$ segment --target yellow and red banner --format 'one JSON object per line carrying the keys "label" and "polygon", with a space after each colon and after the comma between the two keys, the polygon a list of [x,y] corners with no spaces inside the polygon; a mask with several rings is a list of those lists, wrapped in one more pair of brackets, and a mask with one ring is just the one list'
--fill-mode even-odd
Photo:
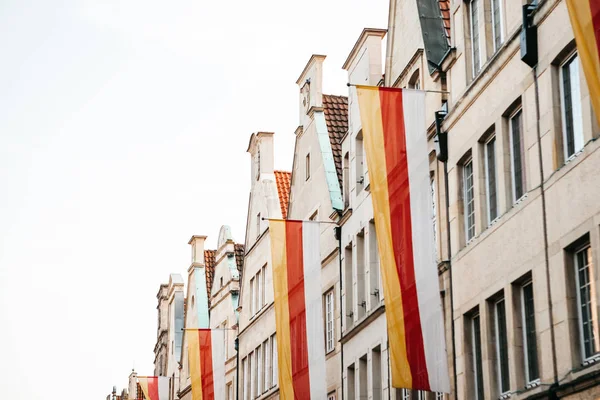
{"label": "yellow and red banner", "polygon": [[425,122],[425,92],[421,91],[374,87],[357,86],[357,91],[371,190],[371,195],[379,250],[390,351],[390,359],[393,387],[442,392],[449,392],[449,379],[442,312],[431,214],[432,200],[430,189],[429,160]]}
{"label": "yellow and red banner", "polygon": [[568,0],[566,1],[575,38],[579,57],[580,58],[590,93],[590,98],[597,118],[600,125],[600,0]]}
{"label": "yellow and red banner", "polygon": [[186,329],[186,338],[188,350],[188,360],[189,364],[192,395],[192,400],[207,400],[222,399],[226,397],[225,374],[225,354],[224,333],[223,329]]}
{"label": "yellow and red banner", "polygon": [[137,376],[138,383],[143,393],[146,400],[169,400],[169,377],[157,376]]}
{"label": "yellow and red banner", "polygon": [[321,286],[320,235],[319,222],[308,221],[272,220],[269,223],[273,271],[274,300],[278,351],[279,398],[283,400],[308,399],[319,400],[327,398],[324,333]]}

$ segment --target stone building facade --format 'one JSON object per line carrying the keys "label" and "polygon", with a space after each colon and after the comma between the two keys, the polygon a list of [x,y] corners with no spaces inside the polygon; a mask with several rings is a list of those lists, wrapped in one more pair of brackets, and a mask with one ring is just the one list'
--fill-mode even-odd
{"label": "stone building facade", "polygon": [[[454,329],[457,398],[463,399],[524,398],[547,398],[556,394],[562,398],[596,398],[598,393],[599,353],[597,269],[600,243],[600,190],[595,171],[600,170],[599,131],[578,57],[565,2],[557,0],[540,1],[529,10],[531,24],[537,26],[537,64],[533,69],[521,60],[520,41],[525,1],[492,0],[440,1],[440,13],[449,48],[446,54],[432,65],[427,44],[419,27],[419,14],[415,1],[391,0],[385,86],[418,87],[445,93],[427,93],[427,110],[431,155],[430,167],[435,201],[435,217],[440,258],[440,270],[442,297],[445,310],[450,367],[453,368],[452,324]],[[449,227],[446,223],[443,163],[436,161],[434,111],[446,111],[441,130],[448,132],[448,173]],[[450,309],[448,265],[452,268],[453,305]],[[451,242],[450,258],[446,239],[449,228]]]}

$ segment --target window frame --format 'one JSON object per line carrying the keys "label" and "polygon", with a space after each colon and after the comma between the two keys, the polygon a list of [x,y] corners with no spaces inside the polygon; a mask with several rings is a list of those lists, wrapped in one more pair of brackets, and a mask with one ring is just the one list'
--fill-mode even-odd
{"label": "window frame", "polygon": [[[475,188],[474,171],[473,158],[469,157],[463,164],[461,169],[463,186],[463,200],[464,204],[463,209],[464,218],[465,238],[467,244],[474,239],[476,232],[476,220],[475,197]],[[467,173],[467,167],[471,168],[470,169],[471,187],[470,185],[471,197],[469,202],[467,184],[468,180]],[[469,225],[469,216],[468,207],[471,202],[473,203],[473,210],[472,215],[473,221],[472,225]],[[471,226],[473,233],[471,237],[469,233]]]}
{"label": "window frame", "polygon": [[[473,369],[473,378],[474,400],[484,400],[485,396],[484,390],[483,369],[482,340],[481,342],[481,316],[478,311],[473,313],[470,319],[471,339]],[[476,336],[475,327],[475,323],[477,320],[477,327],[478,331]],[[478,361],[477,344],[479,347],[479,363]],[[480,392],[484,396],[480,398]]]}
{"label": "window frame", "polygon": [[[521,106],[508,116],[509,134],[510,157],[511,171],[511,183],[513,204],[515,204],[525,197],[527,193],[526,186],[526,172],[524,163],[525,159],[525,155],[523,141],[523,110]],[[514,137],[513,122],[518,115],[519,119],[519,142],[519,153],[521,168],[521,190],[522,192],[521,196],[517,197],[516,189],[515,168],[515,160]]]}
{"label": "window frame", "polygon": [[[585,146],[585,142],[583,122],[583,104],[581,100],[581,78],[580,71],[581,63],[578,52],[575,50],[568,55],[559,65],[559,77],[561,120],[563,147],[563,154],[565,162],[570,160],[575,157],[578,153],[582,151]],[[565,66],[570,65],[577,59],[577,92],[578,96],[576,100],[579,106],[579,117],[577,122],[579,122],[579,132],[576,131],[576,117],[573,113],[574,108],[573,98],[573,88],[570,88],[572,126],[573,132],[573,153],[569,155],[568,142],[568,136],[566,108],[564,80]],[[578,133],[579,133],[581,141],[581,147],[577,149],[577,141]],[[569,67],[569,72],[572,70]]]}
{"label": "window frame", "polygon": [[532,300],[534,300],[533,284],[532,279],[529,279],[520,285],[521,309],[522,322],[524,364],[525,382],[528,385],[535,382],[539,382],[540,378],[539,373],[539,363],[537,357],[537,334],[535,322],[535,305],[534,308],[534,313],[533,324],[535,336],[535,343],[533,343],[535,350],[535,358],[536,368],[538,372],[536,378],[532,379],[529,372],[530,368],[529,349],[532,344],[528,342],[528,327],[527,312],[525,294],[525,288],[530,285],[532,292]]}
{"label": "window frame", "polygon": [[[497,370],[498,390],[501,396],[509,392],[510,392],[510,369],[508,353],[508,333],[506,307],[506,299],[503,297],[494,302],[495,345],[497,362]],[[504,338],[500,338],[500,318],[498,308],[502,302],[504,309],[503,323],[504,327]],[[501,340],[504,341],[506,356],[506,369],[507,377],[504,376],[502,367]],[[504,390],[503,389],[504,381],[505,379],[508,387]]]}
{"label": "window frame", "polygon": [[310,179],[311,173],[311,167],[310,162],[311,158],[310,156],[310,152],[306,154],[305,161],[305,181],[307,181]]}
{"label": "window frame", "polygon": [[[490,0],[491,26],[492,24],[492,38],[493,52],[495,53],[501,48],[504,41],[504,29],[503,18],[504,14],[503,5],[503,0]],[[500,35],[500,39],[499,43],[496,43],[496,33],[495,20],[496,14],[494,11],[494,1],[498,1],[499,19]]]}
{"label": "window frame", "polygon": [[[485,186],[486,207],[487,213],[487,220],[488,226],[492,225],[499,217],[498,180],[497,155],[497,142],[495,132],[484,142],[484,149],[483,156],[484,154]],[[495,200],[495,211],[496,215],[492,218],[491,211],[490,173],[489,154],[489,146],[493,143],[493,161],[494,185],[493,185]]]}
{"label": "window frame", "polygon": [[[472,78],[475,78],[481,70],[481,31],[479,25],[479,15],[480,7],[479,0],[468,0],[468,19],[470,36],[471,54],[471,60]],[[473,3],[477,3],[475,14],[473,12]],[[477,40],[475,41],[474,35],[475,29],[477,32]],[[475,25],[473,19],[473,15],[475,15],[477,19]],[[475,55],[475,43],[477,46],[477,58]],[[477,62],[477,69],[476,66],[476,60]]]}
{"label": "window frame", "polygon": [[[333,352],[335,349],[335,303],[334,288],[332,288],[324,294],[325,322],[325,350],[326,354]],[[331,339],[328,337],[331,333]]]}
{"label": "window frame", "polygon": [[[595,358],[600,354],[600,347],[597,343],[591,355],[586,355],[585,341],[582,312],[581,291],[579,272],[580,267],[579,262],[578,255],[591,250],[591,244],[588,242],[575,249],[572,255],[575,276],[576,292],[579,336],[581,356],[583,363]],[[594,282],[592,285],[588,281],[588,286],[595,286],[595,275],[593,270],[594,266],[590,254],[586,268],[588,268],[588,276],[592,275],[590,282]],[[598,327],[598,316],[596,312],[595,320],[592,314],[588,323],[592,323],[596,322],[596,327],[592,328],[597,336],[592,340],[596,342],[600,341],[600,330]],[[596,293],[588,293],[591,311],[597,308],[597,304]]]}

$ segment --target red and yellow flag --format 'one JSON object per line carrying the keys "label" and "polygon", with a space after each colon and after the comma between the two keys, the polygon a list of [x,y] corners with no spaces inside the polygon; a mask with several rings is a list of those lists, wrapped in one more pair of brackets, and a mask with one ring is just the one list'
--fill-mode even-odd
{"label": "red and yellow flag", "polygon": [[186,338],[188,350],[188,360],[189,364],[192,395],[192,400],[212,400],[225,398],[225,356],[224,331],[221,329],[186,329]]}
{"label": "red and yellow flag", "polygon": [[274,299],[278,352],[279,398],[283,400],[319,400],[327,398],[325,350],[321,287],[319,283],[321,279],[320,240],[320,228],[318,222],[273,220],[269,223],[273,271]]}
{"label": "red and yellow flag", "polygon": [[169,377],[155,376],[149,376],[145,377],[141,376],[137,376],[138,383],[144,394],[145,400],[169,400]]}
{"label": "red and yellow flag", "polygon": [[589,89],[591,101],[597,118],[600,125],[600,0],[566,0],[567,5],[579,55]]}
{"label": "red and yellow flag", "polygon": [[432,200],[430,189],[429,160],[425,122],[425,95],[423,91],[358,86],[357,90],[371,189],[371,195],[380,256],[390,353],[392,387],[443,392],[449,392],[449,378],[442,312],[431,214]]}

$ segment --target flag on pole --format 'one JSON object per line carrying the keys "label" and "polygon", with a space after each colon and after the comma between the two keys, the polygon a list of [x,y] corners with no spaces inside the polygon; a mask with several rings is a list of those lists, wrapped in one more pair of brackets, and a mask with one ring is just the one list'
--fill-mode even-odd
{"label": "flag on pole", "polygon": [[186,336],[192,395],[192,400],[212,400],[225,398],[225,353],[224,330],[220,329],[186,329]]}
{"label": "flag on pole", "polygon": [[425,121],[425,93],[421,91],[374,87],[357,86],[357,92],[367,159],[384,292],[393,387],[442,392],[449,392],[449,379],[442,313],[431,214],[432,199],[430,189],[429,162]]}
{"label": "flag on pole", "polygon": [[319,400],[327,398],[325,359],[324,331],[320,277],[321,270],[320,251],[320,227],[318,222],[311,222],[271,220],[269,224],[272,256],[274,296],[278,353],[279,379],[279,395],[282,400],[307,399]]}
{"label": "flag on pole", "polygon": [[169,377],[157,376],[141,377],[137,376],[138,382],[146,400],[169,400]]}
{"label": "flag on pole", "polygon": [[590,98],[598,121],[600,124],[600,0],[566,0],[567,5],[579,55],[590,92]]}

